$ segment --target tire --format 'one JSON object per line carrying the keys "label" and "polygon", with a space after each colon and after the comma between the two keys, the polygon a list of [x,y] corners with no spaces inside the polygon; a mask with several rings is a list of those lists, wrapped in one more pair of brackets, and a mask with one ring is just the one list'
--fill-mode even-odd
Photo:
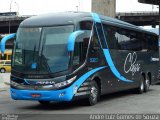
{"label": "tire", "polygon": [[49,105],[50,103],[50,101],[37,101],[42,105]]}
{"label": "tire", "polygon": [[95,105],[98,101],[100,96],[100,90],[96,81],[92,81],[90,92],[89,96],[87,100],[88,105],[91,106]]}
{"label": "tire", "polygon": [[5,73],[6,72],[5,68],[1,68],[0,71],[1,73]]}
{"label": "tire", "polygon": [[144,92],[148,92],[149,91],[150,83],[151,85],[149,78],[147,76],[144,82]]}
{"label": "tire", "polygon": [[142,77],[140,81],[140,82],[139,86],[137,90],[138,94],[142,94],[144,91],[144,85],[145,87],[144,82],[144,78]]}

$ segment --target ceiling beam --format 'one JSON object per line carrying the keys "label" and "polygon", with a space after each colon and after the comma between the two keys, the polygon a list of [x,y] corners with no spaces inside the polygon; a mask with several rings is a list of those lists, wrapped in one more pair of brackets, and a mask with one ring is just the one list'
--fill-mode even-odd
{"label": "ceiling beam", "polygon": [[138,0],[138,2],[143,3],[149,4],[158,5],[160,4],[160,1],[158,0]]}

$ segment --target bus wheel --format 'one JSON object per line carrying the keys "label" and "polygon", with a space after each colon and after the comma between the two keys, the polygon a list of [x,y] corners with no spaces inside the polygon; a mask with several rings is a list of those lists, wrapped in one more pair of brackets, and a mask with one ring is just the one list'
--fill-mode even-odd
{"label": "bus wheel", "polygon": [[90,93],[88,100],[88,105],[93,106],[91,105],[95,105],[98,101],[100,95],[99,92],[100,94],[99,88],[96,82],[97,81],[93,81],[91,86]]}
{"label": "bus wheel", "polygon": [[138,93],[141,94],[144,92],[144,85],[145,87],[144,82],[143,76],[142,79],[141,78],[140,83],[138,89]]}
{"label": "bus wheel", "polygon": [[3,68],[1,68],[0,71],[1,73],[5,73],[6,70]]}
{"label": "bus wheel", "polygon": [[50,101],[40,101],[38,102],[42,105],[49,105],[50,103]]}
{"label": "bus wheel", "polygon": [[149,77],[147,77],[144,83],[144,92],[147,92],[149,90],[150,84],[150,80],[147,78]]}

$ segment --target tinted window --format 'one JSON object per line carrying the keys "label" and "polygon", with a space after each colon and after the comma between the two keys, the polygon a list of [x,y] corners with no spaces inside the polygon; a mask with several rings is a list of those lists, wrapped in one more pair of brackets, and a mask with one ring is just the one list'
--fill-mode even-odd
{"label": "tinted window", "polygon": [[0,64],[4,64],[4,62],[0,62]]}
{"label": "tinted window", "polygon": [[146,37],[148,44],[148,50],[152,50],[157,51],[158,49],[158,37],[153,36],[149,35],[146,35]]}
{"label": "tinted window", "polygon": [[73,65],[80,65],[85,61],[86,57],[87,50],[89,41],[89,38],[85,38],[84,37],[83,42],[75,42],[74,53]]}
{"label": "tinted window", "polygon": [[[116,34],[117,28],[112,26],[110,26],[103,24],[105,25],[103,25],[106,38],[109,50],[110,49],[117,49],[118,42],[118,38],[116,38]],[[120,39],[121,39],[121,38],[120,37]]]}
{"label": "tinted window", "polygon": [[1,56],[1,60],[6,60],[7,56],[5,53],[4,56]]}
{"label": "tinted window", "polygon": [[80,29],[83,30],[91,30],[93,25],[93,22],[89,21],[84,21],[80,22]]}
{"label": "tinted window", "polygon": [[128,50],[141,51],[143,48],[143,34],[138,32],[133,31],[121,28],[108,25],[103,24],[104,28],[104,29],[107,40],[107,42],[109,49],[115,49],[124,50]]}
{"label": "tinted window", "polygon": [[9,64],[10,66],[11,62],[10,61],[6,61],[5,64]]}
{"label": "tinted window", "polygon": [[8,60],[11,60],[11,55],[8,55]]}
{"label": "tinted window", "polygon": [[137,32],[132,31],[123,29],[118,29],[120,30],[117,30],[115,35],[117,40],[118,40],[118,48],[121,50],[128,50],[141,51],[142,49],[142,39],[140,39],[140,34]]}
{"label": "tinted window", "polygon": [[94,50],[99,50],[100,48],[98,39],[96,34],[94,34],[92,42],[92,46]]}
{"label": "tinted window", "polygon": [[121,28],[113,26],[107,25],[103,24],[105,25],[103,25],[107,41],[108,47],[111,49],[128,50],[135,51],[152,50],[158,50],[158,38],[155,36],[149,35],[142,32],[139,32],[131,30]]}

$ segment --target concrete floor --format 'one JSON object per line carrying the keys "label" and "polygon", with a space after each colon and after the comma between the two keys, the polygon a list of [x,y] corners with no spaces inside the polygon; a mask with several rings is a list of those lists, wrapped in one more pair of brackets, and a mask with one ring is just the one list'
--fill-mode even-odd
{"label": "concrete floor", "polygon": [[[160,85],[153,85],[155,86],[151,86],[150,91],[146,93],[140,95],[135,93],[134,91],[129,91],[121,92],[103,96],[101,96],[101,101],[100,99],[99,103],[94,106],[86,106],[86,105],[83,100],[74,102],[66,103],[52,103],[51,105],[45,106],[40,105],[37,101],[16,101],[11,99],[10,97],[9,90],[9,86],[4,87],[0,92],[0,114],[5,113],[21,114],[25,114],[23,119],[35,119],[43,118],[45,115],[46,117],[45,118],[49,118],[48,114],[55,115],[54,117],[63,119],[67,119],[65,115],[59,115],[59,116],[56,114],[68,114],[72,116],[73,113],[76,117],[76,114],[113,114],[117,113],[134,114],[146,114],[150,113],[155,114],[157,113],[160,114]],[[79,119],[83,118],[83,116],[82,115]],[[27,114],[31,117],[28,118]],[[37,115],[34,114],[39,114]]]}

